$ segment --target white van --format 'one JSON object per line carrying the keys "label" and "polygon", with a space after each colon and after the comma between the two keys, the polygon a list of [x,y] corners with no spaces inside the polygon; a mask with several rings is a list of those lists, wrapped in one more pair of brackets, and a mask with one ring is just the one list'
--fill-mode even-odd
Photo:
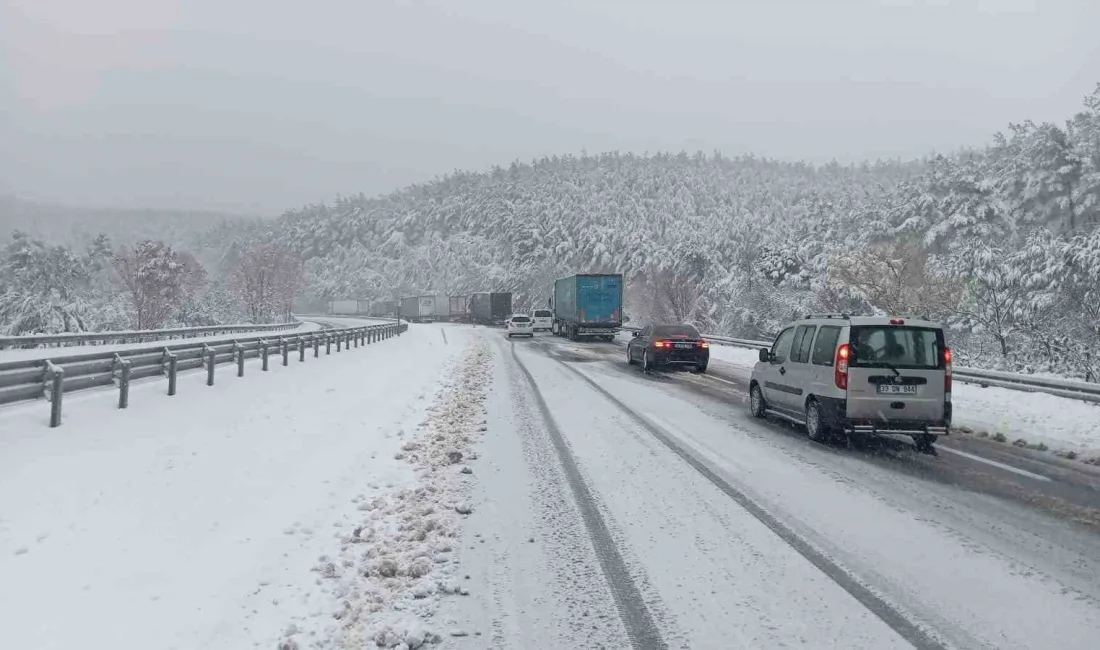
{"label": "white van", "polygon": [[552,327],[553,315],[551,310],[547,309],[535,309],[532,314],[533,327],[534,331],[551,331]]}
{"label": "white van", "polygon": [[894,317],[860,317],[841,314],[812,315],[788,325],[779,333],[770,349],[761,349],[750,379],[750,406],[754,417],[774,415],[806,426],[810,439],[824,440],[833,433],[862,434],[889,433],[911,435],[919,450],[934,454],[933,444],[937,437],[948,433],[951,422],[951,357],[942,326],[934,322]]}

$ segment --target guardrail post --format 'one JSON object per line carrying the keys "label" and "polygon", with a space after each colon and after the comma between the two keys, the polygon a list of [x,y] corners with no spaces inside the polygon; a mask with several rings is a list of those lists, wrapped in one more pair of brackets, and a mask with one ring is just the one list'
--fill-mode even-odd
{"label": "guardrail post", "polygon": [[339,354],[342,348],[342,341],[344,334],[343,332],[338,332],[336,335],[336,350]]}
{"label": "guardrail post", "polygon": [[237,377],[244,377],[244,350],[237,340],[233,340],[233,357],[237,367]]}
{"label": "guardrail post", "polygon": [[359,339],[361,334],[361,330],[354,330],[351,334],[354,341],[354,347],[357,348],[359,347]]}
{"label": "guardrail post", "polygon": [[54,428],[60,426],[61,422],[63,394],[64,390],[64,369],[46,359],[44,377],[44,395],[51,404],[49,427]]}
{"label": "guardrail post", "polygon": [[118,409],[124,409],[128,407],[128,397],[130,381],[131,367],[131,361],[122,359],[119,354],[115,354],[112,365],[112,371],[113,379],[119,388],[119,392]]}
{"label": "guardrail post", "polygon": [[171,352],[167,347],[164,351],[164,371],[168,379],[168,396],[174,396],[176,393],[177,379],[177,368],[178,358],[176,354]]}
{"label": "guardrail post", "polygon": [[330,334],[326,332],[325,336],[326,350],[326,355],[331,354],[331,346],[332,338]]}
{"label": "guardrail post", "polygon": [[305,342],[304,337],[299,336],[298,341],[299,362],[305,362]]}
{"label": "guardrail post", "polygon": [[269,371],[269,362],[268,358],[269,354],[269,344],[266,339],[262,339],[259,343],[261,352],[262,364],[262,371]]}
{"label": "guardrail post", "polygon": [[282,365],[287,367],[288,363],[289,355],[288,343],[284,336],[279,338],[282,357]]}
{"label": "guardrail post", "polygon": [[213,386],[215,377],[215,351],[207,344],[203,344],[203,359],[204,357],[207,371],[207,386]]}
{"label": "guardrail post", "polygon": [[319,339],[317,334],[311,334],[310,339],[314,354],[312,355],[316,358],[319,357]]}

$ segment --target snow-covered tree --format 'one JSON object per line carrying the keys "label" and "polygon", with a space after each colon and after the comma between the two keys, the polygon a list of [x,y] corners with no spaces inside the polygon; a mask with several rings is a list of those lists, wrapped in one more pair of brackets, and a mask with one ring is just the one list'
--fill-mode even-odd
{"label": "snow-covered tree", "polygon": [[122,247],[112,260],[118,283],[125,292],[130,301],[133,317],[133,327],[140,330],[160,327],[176,314],[182,305],[200,289],[205,279],[205,272],[192,255],[182,255],[163,242],[147,240],[130,247]]}
{"label": "snow-covered tree", "polygon": [[251,322],[262,323],[273,322],[276,318],[289,319],[294,299],[303,292],[305,284],[305,271],[303,263],[287,249],[274,244],[258,244],[245,251],[230,279],[230,289],[241,305]]}

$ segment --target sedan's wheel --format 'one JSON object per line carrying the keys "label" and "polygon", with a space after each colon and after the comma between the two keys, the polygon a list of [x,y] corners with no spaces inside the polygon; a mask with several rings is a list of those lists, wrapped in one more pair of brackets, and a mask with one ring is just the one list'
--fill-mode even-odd
{"label": "sedan's wheel", "polygon": [[648,350],[643,352],[642,363],[642,368],[643,372],[649,373],[652,368],[648,355]]}
{"label": "sedan's wheel", "polygon": [[627,361],[628,365],[635,365],[636,362],[633,357],[632,352],[632,348],[629,346],[627,346],[626,353]]}
{"label": "sedan's wheel", "polygon": [[765,417],[767,407],[761,390],[759,386],[754,384],[750,390],[750,409],[751,413],[754,417],[761,418]]}
{"label": "sedan's wheel", "polygon": [[704,363],[702,364],[698,364],[695,368],[695,374],[705,374],[707,370],[708,364]]}
{"label": "sedan's wheel", "polygon": [[820,405],[815,400],[811,400],[807,405],[806,410],[806,427],[809,439],[818,442],[822,442],[827,438],[828,430],[823,421]]}

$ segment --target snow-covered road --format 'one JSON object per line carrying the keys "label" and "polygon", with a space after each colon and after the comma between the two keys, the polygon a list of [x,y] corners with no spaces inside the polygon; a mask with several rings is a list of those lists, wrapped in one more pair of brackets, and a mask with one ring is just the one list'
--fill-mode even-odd
{"label": "snow-covered road", "polygon": [[1087,465],[951,438],[935,458],[888,440],[851,448],[814,444],[795,428],[749,417],[740,378],[732,374],[643,373],[623,360],[621,345],[573,343],[547,336],[511,342],[496,328],[415,324],[400,338],[239,379],[229,375],[212,389],[190,374],[179,398],[165,398],[155,384],[137,384],[128,412],[78,393],[67,403],[67,427],[49,431],[20,422],[21,408],[37,424],[32,406],[13,408],[0,423],[0,607],[5,640],[13,647],[352,649],[597,648],[1093,648],[1100,621],[1100,473]]}
{"label": "snow-covered road", "polygon": [[[455,624],[483,632],[497,648],[621,647],[748,648],[764,647],[1093,648],[1100,623],[1100,539],[1095,528],[1072,522],[1072,511],[995,494],[992,485],[1062,484],[1063,478],[1051,470],[1039,480],[950,454],[930,459],[903,449],[849,450],[815,445],[785,426],[752,420],[724,380],[677,373],[646,376],[625,364],[612,345],[571,343],[547,337],[507,343],[497,332],[483,331],[495,342],[495,379],[488,433],[474,467],[478,480],[458,557],[460,570],[473,576],[475,598],[445,603],[445,615]],[[483,637],[455,647],[486,647]]]}

